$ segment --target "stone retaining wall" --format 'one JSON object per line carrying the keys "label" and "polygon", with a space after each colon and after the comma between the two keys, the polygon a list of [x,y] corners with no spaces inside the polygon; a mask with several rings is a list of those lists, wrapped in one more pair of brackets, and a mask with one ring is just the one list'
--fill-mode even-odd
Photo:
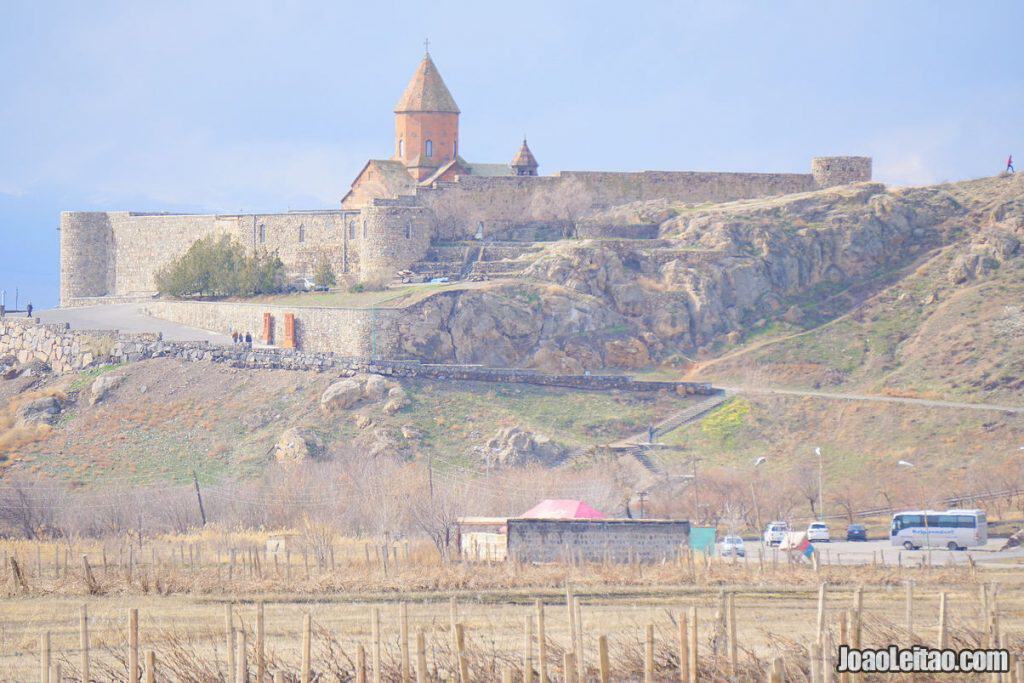
{"label": "stone retaining wall", "polygon": [[328,352],[349,356],[389,357],[395,354],[398,347],[398,327],[399,311],[388,309],[359,309],[308,307],[290,307],[268,304],[161,300],[148,303],[143,308],[147,315],[229,335],[233,332],[250,333],[257,340],[262,334],[264,313],[271,313],[273,332],[269,344],[282,345],[285,337],[284,324],[285,314],[293,313],[296,324],[296,347],[303,351]]}
{"label": "stone retaining wall", "polygon": [[0,358],[13,355],[22,363],[34,360],[49,364],[56,373],[76,371],[104,363],[134,362],[151,358],[166,357],[192,362],[218,362],[241,368],[340,372],[344,374],[360,372],[398,377],[530,384],[589,390],[656,391],[667,390],[682,394],[714,394],[720,392],[708,383],[657,381],[642,381],[619,375],[549,375],[521,369],[432,364],[409,361],[370,358],[304,350],[221,345],[208,342],[169,342],[154,334],[128,334],[115,331],[71,330],[67,324],[41,324],[34,318],[2,318],[0,322]]}

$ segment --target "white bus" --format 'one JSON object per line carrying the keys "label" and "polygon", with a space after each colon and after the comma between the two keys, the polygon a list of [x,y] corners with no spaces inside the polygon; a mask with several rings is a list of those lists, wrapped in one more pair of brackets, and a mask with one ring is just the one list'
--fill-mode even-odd
{"label": "white bus", "polygon": [[962,550],[967,548],[986,545],[988,539],[986,514],[983,510],[952,509],[944,511],[905,511],[893,515],[891,527],[891,542],[893,546],[901,546],[909,550],[925,547],[933,548],[942,547],[951,550]]}

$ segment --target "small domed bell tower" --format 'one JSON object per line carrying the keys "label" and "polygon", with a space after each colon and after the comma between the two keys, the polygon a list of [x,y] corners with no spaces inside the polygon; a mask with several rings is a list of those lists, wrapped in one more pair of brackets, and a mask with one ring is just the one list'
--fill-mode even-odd
{"label": "small domed bell tower", "polygon": [[538,163],[528,146],[525,135],[522,144],[512,161],[511,166],[517,176],[538,176]]}

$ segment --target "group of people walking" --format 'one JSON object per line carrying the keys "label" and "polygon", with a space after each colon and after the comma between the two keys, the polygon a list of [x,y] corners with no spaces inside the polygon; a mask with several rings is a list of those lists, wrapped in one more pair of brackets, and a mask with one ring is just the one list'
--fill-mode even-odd
{"label": "group of people walking", "polygon": [[233,331],[231,335],[234,344],[242,344],[247,345],[251,347],[253,339],[252,334],[247,332],[245,333],[237,332]]}

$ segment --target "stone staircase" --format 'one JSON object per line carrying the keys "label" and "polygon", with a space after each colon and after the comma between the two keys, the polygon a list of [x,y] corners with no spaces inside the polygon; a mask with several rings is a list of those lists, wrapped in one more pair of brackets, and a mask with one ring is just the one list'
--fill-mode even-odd
{"label": "stone staircase", "polygon": [[426,282],[436,278],[447,278],[452,281],[489,279],[515,277],[521,274],[533,262],[543,249],[543,243],[523,242],[472,242],[468,241],[431,245],[423,259],[413,264],[396,278],[396,283],[415,282]]}

